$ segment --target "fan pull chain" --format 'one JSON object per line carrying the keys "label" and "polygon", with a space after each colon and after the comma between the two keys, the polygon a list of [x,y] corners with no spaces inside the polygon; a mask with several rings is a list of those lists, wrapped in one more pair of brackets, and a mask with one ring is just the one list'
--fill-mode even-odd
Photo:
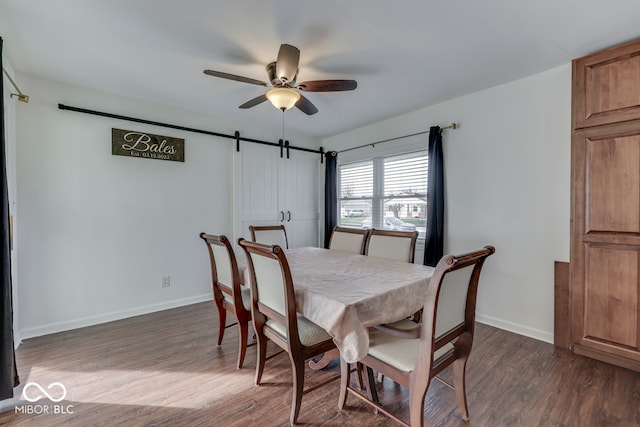
{"label": "fan pull chain", "polygon": [[285,141],[285,111],[286,110],[282,109],[282,141]]}

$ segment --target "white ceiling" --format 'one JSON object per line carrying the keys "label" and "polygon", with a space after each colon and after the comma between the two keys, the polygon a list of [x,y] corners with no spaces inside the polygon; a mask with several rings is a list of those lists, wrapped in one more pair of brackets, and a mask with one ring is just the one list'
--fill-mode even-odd
{"label": "white ceiling", "polygon": [[326,0],[320,1],[266,0],[0,0],[0,35],[4,40],[5,56],[18,72],[154,101],[217,117],[282,126],[281,113],[267,102],[243,111],[237,106],[265,92],[267,88],[206,76],[202,70],[211,69],[267,81],[264,66],[275,59],[281,43],[296,45],[301,51],[299,81],[322,79],[357,79],[359,88],[351,92],[305,94],[320,110],[310,117],[295,109],[286,112],[286,126],[313,136],[331,136],[341,132],[565,64],[575,58],[640,36],[640,0],[399,0]]}

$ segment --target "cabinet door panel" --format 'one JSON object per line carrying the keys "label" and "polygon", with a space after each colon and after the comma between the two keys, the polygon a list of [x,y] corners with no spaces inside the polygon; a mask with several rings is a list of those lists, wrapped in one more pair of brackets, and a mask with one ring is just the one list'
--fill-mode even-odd
{"label": "cabinet door panel", "polygon": [[640,136],[599,137],[595,137],[586,139],[587,183],[587,227],[586,232],[595,231],[640,232],[640,167]]}
{"label": "cabinet door panel", "polygon": [[640,122],[629,122],[580,130],[574,133],[572,145],[572,193],[571,314],[571,341],[576,352],[635,369],[640,369],[640,325],[639,321],[640,267]]}
{"label": "cabinet door panel", "polygon": [[639,248],[613,248],[588,245],[585,249],[586,264],[584,332],[585,338],[638,350],[638,287],[639,271],[638,264]]}
{"label": "cabinet door panel", "polygon": [[632,120],[640,118],[640,70],[640,41],[628,44],[603,51],[599,53],[575,60],[573,64],[573,128],[578,129],[586,127]]}

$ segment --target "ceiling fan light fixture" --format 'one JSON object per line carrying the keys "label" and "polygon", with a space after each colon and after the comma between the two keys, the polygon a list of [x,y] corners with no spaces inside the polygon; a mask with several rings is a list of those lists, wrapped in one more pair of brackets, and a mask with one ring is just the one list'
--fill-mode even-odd
{"label": "ceiling fan light fixture", "polygon": [[269,90],[266,94],[267,99],[277,108],[281,110],[287,110],[291,108],[297,103],[300,98],[300,94],[293,89],[285,87],[279,87]]}

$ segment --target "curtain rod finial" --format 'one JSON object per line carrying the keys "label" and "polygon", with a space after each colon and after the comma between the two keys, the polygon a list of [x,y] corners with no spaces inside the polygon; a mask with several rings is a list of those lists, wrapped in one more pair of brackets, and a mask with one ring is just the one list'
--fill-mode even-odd
{"label": "curtain rod finial", "polygon": [[16,96],[19,101],[27,103],[29,102],[29,96],[24,94],[20,94],[12,93],[11,92],[10,97],[12,97]]}
{"label": "curtain rod finial", "polygon": [[452,122],[454,123],[451,123],[450,128],[453,129],[457,129],[458,126],[456,122]]}
{"label": "curtain rod finial", "polygon": [[7,70],[3,67],[2,66],[2,70],[9,80],[10,82],[18,93],[12,93],[11,92],[10,97],[17,96],[18,100],[23,102],[28,103],[29,99],[29,96],[22,93],[13,79],[9,74]]}

